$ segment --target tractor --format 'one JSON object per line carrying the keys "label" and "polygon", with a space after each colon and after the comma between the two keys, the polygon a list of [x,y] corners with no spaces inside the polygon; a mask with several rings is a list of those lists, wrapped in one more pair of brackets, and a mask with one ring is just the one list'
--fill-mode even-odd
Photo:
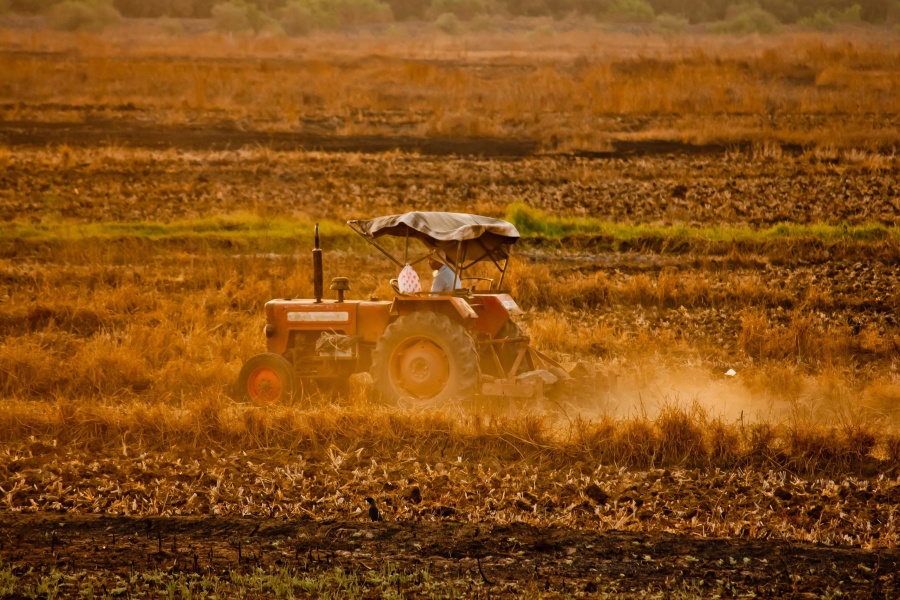
{"label": "tractor", "polygon": [[[322,254],[317,225],[313,252],[313,299],[273,299],[265,304],[267,352],[252,357],[242,366],[235,389],[237,398],[263,406],[278,403],[303,393],[303,389],[312,382],[341,391],[348,390],[350,375],[369,371],[376,389],[385,400],[420,408],[438,407],[451,400],[480,396],[540,399],[553,386],[568,378],[562,366],[532,347],[512,318],[523,312],[503,286],[511,247],[520,237],[515,227],[506,221],[476,215],[442,212],[412,212],[364,220],[349,220],[348,226],[400,268],[435,259],[452,269],[457,289],[439,294],[426,291],[403,293],[395,280],[390,281],[395,293],[392,300],[352,300],[344,297],[351,288],[347,277],[334,277],[330,287],[337,297],[323,299]],[[496,277],[470,276],[488,271]]]}

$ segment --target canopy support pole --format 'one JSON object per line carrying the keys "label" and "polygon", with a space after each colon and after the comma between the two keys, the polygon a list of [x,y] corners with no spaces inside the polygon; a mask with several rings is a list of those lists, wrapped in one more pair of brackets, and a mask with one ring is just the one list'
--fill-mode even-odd
{"label": "canopy support pole", "polygon": [[389,259],[400,267],[404,267],[404,264],[399,261],[375,242],[357,225],[355,221],[349,221],[347,224],[370,244],[380,251],[384,255]]}
{"label": "canopy support pole", "polygon": [[504,262],[502,269],[499,265],[495,260],[495,264],[500,270],[501,274],[496,288],[498,291],[502,289],[502,286],[505,275],[509,261],[508,257]]}
{"label": "canopy support pole", "polygon": [[464,260],[463,249],[463,243],[461,239],[457,245],[457,254],[455,263],[456,267],[454,280],[453,289],[456,289],[456,286],[460,283],[461,260]]}

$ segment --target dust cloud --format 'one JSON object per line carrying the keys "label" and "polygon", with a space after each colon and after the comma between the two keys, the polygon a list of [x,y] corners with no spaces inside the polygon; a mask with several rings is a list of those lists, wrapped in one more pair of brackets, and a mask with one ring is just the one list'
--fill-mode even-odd
{"label": "dust cloud", "polygon": [[851,423],[862,420],[881,419],[900,423],[900,409],[873,401],[871,392],[837,390],[832,382],[807,377],[790,390],[772,388],[741,374],[712,373],[707,369],[688,366],[659,368],[649,363],[639,367],[610,371],[598,378],[599,384],[591,391],[557,401],[558,407],[570,416],[577,415],[589,419],[611,418],[620,419],[644,418],[653,420],[666,410],[674,409],[697,413],[697,417],[737,424],[765,423],[774,424],[801,421],[820,424]]}

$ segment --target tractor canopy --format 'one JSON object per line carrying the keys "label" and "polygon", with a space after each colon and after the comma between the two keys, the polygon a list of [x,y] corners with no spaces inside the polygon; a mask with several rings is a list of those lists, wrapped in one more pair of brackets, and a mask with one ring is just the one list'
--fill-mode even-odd
{"label": "tractor canopy", "polygon": [[[439,254],[456,271],[462,271],[480,261],[491,261],[503,272],[508,259],[510,246],[521,237],[515,226],[503,220],[470,214],[443,212],[412,212],[403,214],[386,216],[368,220],[352,220],[347,224],[397,264],[414,263]],[[395,257],[384,247],[375,241],[384,236],[407,239],[403,262]],[[417,260],[409,261],[409,238],[417,239],[425,245],[429,252]]]}

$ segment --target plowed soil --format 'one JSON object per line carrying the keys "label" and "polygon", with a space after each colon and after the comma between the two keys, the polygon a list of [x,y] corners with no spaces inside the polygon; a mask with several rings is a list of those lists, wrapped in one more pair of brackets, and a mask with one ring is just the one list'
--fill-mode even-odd
{"label": "plowed soil", "polygon": [[310,133],[248,131],[224,124],[213,124],[198,126],[170,125],[144,125],[116,120],[86,123],[47,123],[35,121],[0,121],[0,141],[12,147],[57,145],[62,144],[75,147],[89,147],[109,144],[128,147],[194,150],[235,150],[245,147],[264,146],[277,150],[308,150],[375,153],[397,150],[435,156],[458,155],[474,155],[488,157],[526,157],[538,150],[536,142],[487,138],[457,138],[361,136],[339,136]]}
{"label": "plowed soil", "polygon": [[[448,520],[413,522],[324,521],[227,517],[135,517],[1,514],[3,562],[21,574],[27,569],[93,572],[112,590],[116,581],[143,571],[210,573],[246,572],[271,565],[304,573],[342,569],[353,572],[373,571],[390,562],[404,570],[428,569],[432,577],[460,581],[462,590],[498,597],[517,597],[524,593],[544,593],[547,597],[590,596],[600,591],[631,595],[689,590],[692,596],[747,595],[770,598],[819,597],[837,588],[848,598],[891,598],[899,591],[900,552],[754,540],[703,538],[673,534],[649,534],[621,531],[583,531],[516,524],[467,523]],[[422,589],[413,579],[396,591],[413,596]]]}
{"label": "plowed soil", "polygon": [[[273,214],[342,219],[413,210],[444,210],[501,215],[509,203],[521,201],[554,214],[572,214],[619,222],[770,226],[778,223],[895,224],[900,213],[900,185],[893,175],[891,158],[856,155],[798,154],[787,148],[767,157],[740,149],[650,141],[625,144],[599,157],[541,153],[527,140],[343,136],[238,130],[232,124],[149,126],[128,120],[97,124],[0,121],[0,143],[16,149],[0,173],[0,220],[23,219],[38,221],[48,213],[71,220],[166,220],[237,211],[269,211]],[[62,147],[60,156],[41,155]]]}
{"label": "plowed soil", "polygon": [[[4,566],[24,579],[53,571],[91,580],[109,590],[153,580],[155,574],[223,577],[272,569],[324,576],[337,570],[359,576],[390,567],[410,575],[396,591],[409,597],[428,596],[422,573],[465,595],[517,597],[525,593],[555,597],[603,592],[625,596],[679,592],[691,597],[754,595],[761,597],[816,597],[838,592],[850,598],[892,598],[900,591],[900,553],[891,541],[900,489],[895,472],[868,479],[855,477],[804,479],[752,468],[733,472],[673,469],[631,472],[586,464],[533,466],[482,456],[447,464],[423,465],[412,456],[398,456],[383,467],[363,451],[316,461],[272,451],[233,454],[145,452],[133,457],[31,444],[5,453],[0,462],[7,511],[0,513],[0,557]],[[377,498],[383,521],[371,522],[362,499],[366,494]]]}

